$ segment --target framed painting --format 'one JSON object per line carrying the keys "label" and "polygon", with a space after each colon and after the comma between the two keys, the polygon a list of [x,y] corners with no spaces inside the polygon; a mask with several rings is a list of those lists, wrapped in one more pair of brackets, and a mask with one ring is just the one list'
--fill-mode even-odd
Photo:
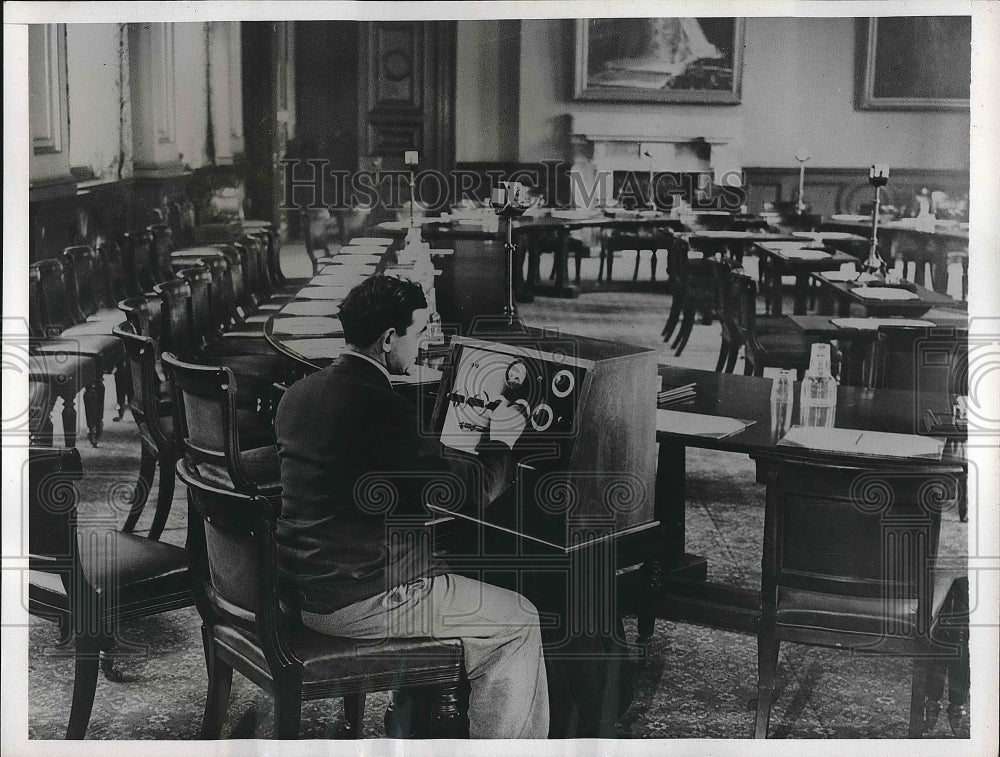
{"label": "framed painting", "polygon": [[641,102],[735,104],[740,103],[744,39],[744,20],[740,18],[631,18],[577,19],[576,24],[574,99],[616,102]]}
{"label": "framed painting", "polygon": [[971,69],[971,16],[921,16],[859,19],[857,25],[857,108],[863,110],[956,110],[969,108]]}

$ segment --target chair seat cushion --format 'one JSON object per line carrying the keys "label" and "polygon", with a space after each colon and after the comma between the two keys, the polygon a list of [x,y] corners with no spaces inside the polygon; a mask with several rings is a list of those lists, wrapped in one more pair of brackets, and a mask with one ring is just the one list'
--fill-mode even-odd
{"label": "chair seat cushion", "polygon": [[[914,636],[918,634],[917,621],[917,599],[898,599],[890,600],[880,597],[861,597],[841,596],[788,588],[779,588],[776,615],[778,625],[802,628],[879,636],[887,633],[887,629],[893,629],[893,636]],[[953,583],[962,574],[946,571],[935,573],[931,617],[937,616],[948,595]]]}
{"label": "chair seat cushion", "polygon": [[103,308],[88,316],[85,322],[71,326],[62,332],[62,336],[70,336],[88,334],[104,334],[111,335],[112,328],[122,322],[124,314],[116,307],[114,308]]}
{"label": "chair seat cushion", "polygon": [[[81,527],[81,560],[87,580],[100,595],[117,598],[116,606],[122,607],[135,602],[146,601],[155,596],[186,593],[190,591],[190,580],[188,574],[188,555],[184,548],[149,538],[115,530],[106,530],[96,538],[94,533]],[[29,577],[29,593],[65,596],[65,591],[57,574],[32,571]]]}
{"label": "chair seat cushion", "polygon": [[[280,469],[276,445],[272,444],[240,451],[240,459],[245,474],[265,494],[280,494]],[[198,472],[206,481],[231,490],[236,488],[225,466],[207,463],[199,463],[196,467]]]}
{"label": "chair seat cushion", "polygon": [[[331,695],[375,691],[458,680],[464,652],[459,639],[400,638],[365,640],[330,636],[313,631],[298,622],[288,621],[283,635],[294,655],[302,662],[303,685],[330,682],[329,688],[321,687]],[[267,672],[268,666],[259,646],[248,632],[231,626],[219,624],[211,629],[217,643],[231,650],[258,669]]]}
{"label": "chair seat cushion", "polygon": [[97,361],[92,357],[74,354],[63,351],[56,354],[45,354],[29,355],[29,379],[75,392],[98,379],[99,373]]}
{"label": "chair seat cushion", "polygon": [[123,342],[116,337],[109,335],[92,334],[88,335],[68,335],[64,331],[58,338],[51,340],[46,340],[33,343],[32,351],[37,354],[43,354],[54,355],[62,353],[76,354],[97,359],[101,372],[109,372],[124,362],[126,357]]}
{"label": "chair seat cushion", "polygon": [[757,341],[760,348],[769,359],[778,359],[792,361],[802,360],[807,366],[809,361],[811,345],[810,341],[800,333],[769,333],[757,335]]}

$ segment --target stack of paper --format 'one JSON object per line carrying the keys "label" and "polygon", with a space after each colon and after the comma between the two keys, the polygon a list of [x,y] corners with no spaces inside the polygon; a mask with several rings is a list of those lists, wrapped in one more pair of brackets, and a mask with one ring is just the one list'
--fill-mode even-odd
{"label": "stack of paper", "polygon": [[287,304],[280,311],[282,315],[297,316],[335,316],[340,302],[331,300],[311,300],[309,301],[294,301]]}
{"label": "stack of paper", "polygon": [[726,417],[658,409],[656,426],[658,432],[670,432],[693,436],[709,437],[719,439],[727,437],[740,432],[755,422]]}
{"label": "stack of paper", "polygon": [[276,317],[273,323],[273,333],[278,334],[285,334],[302,335],[311,334],[328,336],[342,335],[343,331],[339,319],[330,317]]}
{"label": "stack of paper", "polygon": [[696,397],[696,383],[691,383],[686,385],[677,387],[673,387],[660,391],[657,395],[657,406],[662,409],[674,405],[683,403],[692,400]]}
{"label": "stack of paper", "polygon": [[918,319],[890,318],[832,318],[831,322],[840,328],[847,329],[872,330],[888,327],[934,327],[934,322]]}
{"label": "stack of paper", "polygon": [[793,426],[779,442],[779,446],[798,447],[851,455],[861,455],[885,457],[920,458],[940,459],[944,444],[941,440],[929,437],[873,431],[862,431],[851,429]]}
{"label": "stack of paper", "polygon": [[346,341],[342,338],[330,337],[322,338],[282,340],[282,345],[305,359],[332,359],[338,357],[347,347]]}
{"label": "stack of paper", "polygon": [[866,286],[854,289],[853,293],[864,298],[889,301],[902,301],[916,299],[920,299],[918,294],[902,288]]}

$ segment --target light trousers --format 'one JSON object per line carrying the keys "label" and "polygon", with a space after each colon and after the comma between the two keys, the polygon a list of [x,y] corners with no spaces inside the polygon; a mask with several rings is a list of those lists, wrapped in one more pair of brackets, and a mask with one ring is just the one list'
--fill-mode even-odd
{"label": "light trousers", "polygon": [[327,614],[301,613],[304,624],[317,632],[346,637],[368,639],[400,637],[459,638],[463,642],[465,668],[470,685],[469,722],[471,738],[547,738],[549,726],[548,690],[537,611],[530,601],[515,592],[453,574],[447,574],[411,582]]}

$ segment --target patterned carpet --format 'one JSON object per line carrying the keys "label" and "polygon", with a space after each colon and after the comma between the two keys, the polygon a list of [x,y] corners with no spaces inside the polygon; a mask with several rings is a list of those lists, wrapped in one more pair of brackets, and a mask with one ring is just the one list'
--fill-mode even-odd
{"label": "patterned carpet", "polygon": [[[619,738],[747,738],[752,735],[756,672],[756,643],[753,636],[658,620],[648,656],[634,658],[636,698],[619,722]],[[88,739],[196,739],[207,685],[197,612],[193,608],[123,625],[121,636],[135,647],[117,661],[125,680],[113,683],[100,678]],[[862,657],[819,648],[785,644],[781,651],[771,729],[773,738],[906,738],[910,685],[910,663],[894,659]],[[755,483],[753,462],[738,455],[692,450],[688,454],[688,551],[710,555],[709,576],[751,587],[759,584],[764,488]],[[607,293],[592,286],[576,300],[540,300],[520,308],[529,324],[662,348],[659,332],[667,311],[668,297],[655,291],[627,292],[628,287],[615,286]],[[53,624],[33,618],[29,627],[28,734],[31,739],[62,739],[68,718],[73,678],[72,650],[56,648],[57,633]],[[81,511],[85,516],[109,515],[123,521],[122,496],[138,471],[138,435],[131,419],[112,423],[113,386],[109,383],[106,432],[98,450],[81,441],[84,469]],[[236,675],[224,733],[231,738],[268,738],[273,720],[272,701],[255,686]],[[661,348],[661,361],[711,369],[715,362],[719,326],[698,324],[680,361]],[[302,711],[302,738],[330,738],[341,708],[338,701],[307,704]],[[943,515],[942,552],[966,554],[966,527],[952,510]],[[186,505],[183,487],[179,486],[164,539],[179,545],[184,543]],[[382,721],[387,695],[369,696],[363,735],[371,739],[384,735]],[[301,248],[286,247],[289,275],[303,275]],[[953,735],[943,715],[931,736],[949,739]],[[587,260],[584,277],[596,278],[596,261]],[[626,632],[634,638],[634,618],[627,618]],[[139,527],[149,527],[150,506]],[[959,733],[968,736],[967,720]]]}

